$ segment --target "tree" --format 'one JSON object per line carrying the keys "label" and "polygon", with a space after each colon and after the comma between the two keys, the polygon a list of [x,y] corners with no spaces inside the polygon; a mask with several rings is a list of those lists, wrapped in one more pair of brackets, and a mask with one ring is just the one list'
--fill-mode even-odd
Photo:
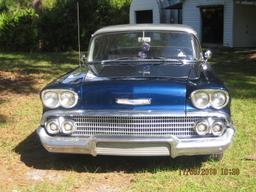
{"label": "tree", "polygon": [[[79,2],[80,6],[81,36],[81,46],[83,50],[87,49],[89,40],[93,32],[104,26],[117,24],[128,23],[129,19],[129,12],[130,0],[33,0],[0,0],[0,50],[15,50],[19,51],[24,50],[34,50],[40,42],[43,51],[62,51],[77,50],[77,24],[76,3]],[[31,12],[32,6],[37,10],[37,14],[35,11]]]}

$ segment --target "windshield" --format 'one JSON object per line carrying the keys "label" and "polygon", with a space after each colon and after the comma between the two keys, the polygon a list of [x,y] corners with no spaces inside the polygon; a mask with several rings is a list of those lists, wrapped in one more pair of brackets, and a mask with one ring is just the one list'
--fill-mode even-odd
{"label": "windshield", "polygon": [[[88,60],[88,63],[93,65],[94,71],[100,76],[141,76],[141,74],[144,76],[171,76],[186,77],[188,72],[184,67],[176,65],[182,65],[187,62],[200,60],[200,47],[195,37],[191,34],[183,32],[157,31],[128,31],[130,32],[107,33],[94,37],[91,43]],[[175,65],[176,70],[173,69]],[[174,72],[177,74],[172,74]]]}
{"label": "windshield", "polygon": [[89,61],[115,60],[116,59],[145,59],[166,58],[181,59],[192,60],[199,59],[200,55],[196,49],[194,48],[195,40],[193,35],[188,33],[182,32],[164,32],[152,31],[132,32],[128,32],[118,33],[113,33],[96,36],[92,42],[90,53]]}

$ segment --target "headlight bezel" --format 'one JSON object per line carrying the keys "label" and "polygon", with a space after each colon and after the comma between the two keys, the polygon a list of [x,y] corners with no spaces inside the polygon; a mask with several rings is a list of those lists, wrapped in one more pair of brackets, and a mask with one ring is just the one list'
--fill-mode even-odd
{"label": "headlight bezel", "polygon": [[[226,125],[225,122],[224,122],[220,120],[216,120],[211,126],[211,133],[215,136],[220,136],[224,134],[222,133],[224,133],[226,129]],[[214,130],[214,126],[215,126],[218,125],[222,128],[221,129],[220,131],[216,131]]]}
{"label": "headlight bezel", "polygon": [[[60,106],[64,107],[62,108],[67,108],[68,109],[72,108],[77,104],[78,100],[78,95],[73,91],[68,90],[70,91],[65,91],[65,90],[59,93],[59,98]],[[62,94],[64,94],[65,93],[69,93],[73,94],[75,100],[73,104],[69,106],[63,104],[62,98]]]}
{"label": "headlight bezel", "polygon": [[[229,102],[229,98],[230,100],[228,92],[224,90],[215,90],[217,91],[213,91],[211,95],[211,106],[215,109],[221,109],[225,107],[226,107]],[[215,95],[216,93],[220,93],[224,95],[225,99],[225,101],[223,105],[219,106],[214,106],[212,96],[213,98],[214,93]]]}
{"label": "headlight bezel", "polygon": [[[193,91],[191,94],[190,99],[191,97],[191,101],[193,105],[193,106],[199,109],[205,109],[211,107],[215,109],[221,109],[227,106],[229,102],[230,98],[229,94],[226,90],[220,89],[200,89]],[[209,100],[208,104],[203,107],[198,106],[195,102],[195,97],[197,93],[199,93],[202,92],[208,94],[209,98]],[[225,98],[226,99],[224,104],[220,106],[216,106],[213,104],[212,97],[212,96],[217,93],[221,93],[224,94]]]}
{"label": "headlight bezel", "polygon": [[[41,95],[41,99],[44,106],[51,109],[55,109],[59,107],[62,107],[68,109],[72,108],[77,105],[78,101],[79,98],[77,93],[75,91],[67,89],[47,89],[43,91],[42,91]],[[58,96],[58,104],[54,106],[51,106],[47,105],[44,99],[45,94],[49,93],[47,92],[52,92],[57,94]],[[61,95],[66,92],[73,94],[75,99],[73,104],[69,106],[63,105],[61,101]]]}
{"label": "headlight bezel", "polygon": [[[76,129],[76,126],[74,121],[72,120],[67,119],[63,121],[61,125],[61,130],[63,134],[68,135],[72,134]],[[71,125],[72,130],[71,128],[71,130],[66,130],[65,128],[65,124],[67,124]]]}
{"label": "headlight bezel", "polygon": [[[60,106],[59,97],[58,93],[56,91],[52,90],[46,90],[44,91],[43,91],[41,95],[41,99],[43,103],[44,106],[51,109],[58,108]],[[52,106],[49,105],[45,99],[45,95],[49,93],[51,93],[56,94],[57,98],[57,102],[56,105]]]}
{"label": "headlight bezel", "polygon": [[[204,120],[197,122],[194,128],[194,129],[197,133],[198,135],[203,136],[204,136],[210,133],[210,125],[209,121],[205,120]],[[201,131],[198,129],[199,125],[203,125],[207,128],[206,129],[205,131]]]}
{"label": "headlight bezel", "polygon": [[[50,119],[49,121],[45,122],[45,128],[50,135],[55,135],[59,133],[60,133],[60,128],[58,119]],[[53,130],[51,129],[50,124],[55,124],[57,128],[57,130]]]}
{"label": "headlight bezel", "polygon": [[[192,103],[196,108],[201,109],[205,109],[209,107],[210,106],[211,96],[207,91],[203,90],[200,89],[200,90],[193,91],[191,94],[191,99]],[[208,100],[208,104],[207,104],[203,106],[199,106],[195,103],[196,95],[197,94],[199,93],[203,93],[207,94]]]}

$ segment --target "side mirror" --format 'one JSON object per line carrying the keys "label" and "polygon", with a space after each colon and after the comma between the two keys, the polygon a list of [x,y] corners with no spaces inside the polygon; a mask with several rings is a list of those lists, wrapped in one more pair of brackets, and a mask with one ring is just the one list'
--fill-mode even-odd
{"label": "side mirror", "polygon": [[211,50],[207,50],[204,54],[204,56],[206,60],[207,61],[212,58],[212,51]]}

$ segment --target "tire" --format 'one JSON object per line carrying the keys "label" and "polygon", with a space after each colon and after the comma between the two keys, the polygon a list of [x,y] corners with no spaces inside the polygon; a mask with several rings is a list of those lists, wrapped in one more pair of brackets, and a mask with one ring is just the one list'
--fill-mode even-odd
{"label": "tire", "polygon": [[223,158],[224,154],[222,153],[218,154],[213,154],[209,155],[208,159],[210,160],[217,161],[221,161]]}

